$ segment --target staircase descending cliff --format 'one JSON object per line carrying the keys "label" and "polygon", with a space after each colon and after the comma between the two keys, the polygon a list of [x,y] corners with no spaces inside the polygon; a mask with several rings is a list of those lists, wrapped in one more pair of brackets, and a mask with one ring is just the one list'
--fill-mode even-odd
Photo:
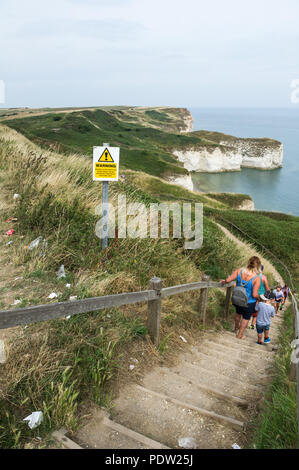
{"label": "staircase descending cliff", "polygon": [[156,367],[145,375],[141,383],[132,383],[125,387],[113,402],[111,416],[95,405],[76,434],[69,439],[63,430],[54,436],[64,447],[77,448],[120,449],[152,449],[179,448],[179,439],[192,437],[195,447],[201,449],[230,448],[236,443],[241,447],[246,446],[246,431],[256,410],[256,405],[263,399],[267,387],[271,379],[277,340],[282,320],[281,314],[273,321],[270,332],[271,344],[256,345],[256,331],[247,329],[247,340],[238,340],[232,331],[206,331],[195,344],[184,344],[184,349],[180,356],[176,365],[170,368]]}

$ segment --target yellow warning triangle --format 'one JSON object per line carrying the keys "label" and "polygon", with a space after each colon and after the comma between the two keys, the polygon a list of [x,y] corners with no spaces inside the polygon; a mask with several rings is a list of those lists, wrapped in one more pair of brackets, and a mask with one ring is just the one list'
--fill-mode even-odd
{"label": "yellow warning triangle", "polygon": [[99,160],[97,161],[100,162],[114,162],[114,161],[107,147],[102,154]]}

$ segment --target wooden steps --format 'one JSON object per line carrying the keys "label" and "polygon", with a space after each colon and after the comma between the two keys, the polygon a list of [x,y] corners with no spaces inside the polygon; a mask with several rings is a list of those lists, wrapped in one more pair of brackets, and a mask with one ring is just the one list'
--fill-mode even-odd
{"label": "wooden steps", "polygon": [[137,432],[110,419],[106,412],[94,405],[92,412],[92,418],[83,426],[79,429],[71,439],[67,436],[65,430],[61,430],[52,434],[52,436],[66,448],[77,448],[86,449],[90,448],[105,449],[167,449],[168,447],[144,435]]}
{"label": "wooden steps", "polygon": [[[176,365],[169,368],[158,366],[144,376],[141,383],[126,386],[112,404],[111,418],[96,406],[92,411],[92,417],[78,431],[73,437],[61,432],[54,435],[66,448],[135,449],[156,449],[179,448],[179,439],[186,437],[193,438],[198,449],[231,448],[235,442],[245,446],[244,431],[247,422],[252,419],[252,411],[265,392],[268,383],[272,377],[271,372],[275,355],[268,345],[262,346],[256,345],[256,331],[246,330],[247,339],[243,341],[237,340],[232,332],[224,331],[215,333],[205,332],[194,345],[184,344]],[[273,329],[273,336],[277,334]]]}

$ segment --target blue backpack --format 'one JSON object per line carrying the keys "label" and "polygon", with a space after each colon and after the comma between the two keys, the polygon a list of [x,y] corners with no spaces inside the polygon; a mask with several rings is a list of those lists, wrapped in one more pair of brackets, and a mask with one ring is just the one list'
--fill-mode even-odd
{"label": "blue backpack", "polygon": [[252,286],[253,282],[258,276],[253,277],[253,278],[248,281],[243,280],[242,278],[243,270],[241,270],[240,275],[240,284],[235,287],[233,291],[232,298],[232,304],[236,306],[243,307],[248,307],[248,301],[249,299],[252,295]]}

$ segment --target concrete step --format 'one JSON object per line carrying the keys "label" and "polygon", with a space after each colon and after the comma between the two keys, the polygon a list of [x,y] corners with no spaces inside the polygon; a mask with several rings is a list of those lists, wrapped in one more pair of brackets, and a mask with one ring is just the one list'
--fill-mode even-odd
{"label": "concrete step", "polygon": [[273,358],[273,353],[271,350],[270,352],[266,351],[262,348],[262,351],[258,344],[256,347],[260,349],[255,349],[250,351],[238,349],[230,344],[221,341],[221,338],[218,338],[218,341],[211,340],[207,339],[202,343],[204,347],[205,346],[223,353],[225,355],[231,355],[232,357],[236,357],[241,361],[245,361],[245,363],[256,360],[262,353],[263,357],[263,361],[268,365],[272,364]]}
{"label": "concrete step", "polygon": [[233,337],[225,333],[223,333],[216,335],[206,335],[205,338],[210,342],[221,345],[224,347],[228,347],[232,351],[240,352],[249,355],[246,357],[259,357],[266,354],[273,359],[273,351],[263,348],[261,349],[254,341],[254,344],[250,343],[250,346],[246,341],[246,343],[236,339],[234,335]]}
{"label": "concrete step", "polygon": [[[256,344],[257,340],[257,333],[252,330],[246,330],[245,333],[246,339],[244,340],[238,340],[233,332],[224,332],[226,336],[232,338],[235,342],[236,340],[236,344],[240,344],[240,348],[241,348],[245,346],[252,348],[250,347],[260,347]],[[270,336],[272,340],[271,343],[264,345],[264,351],[268,351],[271,352],[272,350],[272,346],[277,344],[276,338],[278,338],[279,334],[271,334]]]}
{"label": "concrete step", "polygon": [[187,403],[169,397],[154,391],[136,385],[127,387],[123,391],[121,395],[114,403],[112,414],[114,420],[121,423],[125,426],[129,426],[135,429],[140,433],[148,436],[165,444],[171,448],[179,448],[178,439],[186,437],[192,437],[196,442],[196,447],[201,449],[210,448],[229,448],[235,442],[240,442],[243,436],[243,423],[196,407]]}
{"label": "concrete step", "polygon": [[176,366],[172,369],[178,374],[186,378],[216,389],[227,395],[238,397],[250,402],[251,399],[256,399],[263,393],[263,389],[261,385],[251,384],[246,379],[234,378],[230,377],[222,371],[217,370],[209,364],[201,363],[194,363],[183,360]]}
{"label": "concrete step", "polygon": [[84,449],[74,441],[67,436],[68,432],[66,429],[63,428],[59,430],[52,433],[52,436],[55,440],[61,447],[65,449],[75,450]]}
{"label": "concrete step", "polygon": [[238,354],[233,351],[233,355],[229,350],[220,350],[219,346],[213,347],[203,343],[198,347],[191,346],[190,351],[195,360],[204,358],[208,359],[209,358],[222,367],[229,368],[237,372],[239,375],[261,379],[273,369],[273,361],[266,360],[263,356],[263,361],[260,362],[258,371],[256,368],[256,363],[254,359],[250,358],[246,360],[240,358],[240,351]]}
{"label": "concrete step", "polygon": [[147,374],[143,381],[142,385],[146,388],[164,395],[187,403],[196,407],[211,411],[217,414],[227,416],[242,421],[246,418],[243,410],[232,400],[224,399],[219,395],[209,393],[209,391],[198,386],[194,381],[182,378],[177,374],[166,368],[159,368],[154,369],[151,373]]}
{"label": "concrete step", "polygon": [[269,373],[269,371],[265,365],[264,361],[260,361],[259,368],[257,371],[256,362],[239,360],[238,357],[232,358],[222,352],[220,352],[202,345],[199,349],[191,346],[190,351],[185,353],[184,358],[185,359],[194,364],[205,365],[232,378],[237,378],[253,384],[262,384],[267,381],[266,377]]}
{"label": "concrete step", "polygon": [[73,438],[75,442],[83,448],[110,449],[167,449],[166,446],[135,431],[130,427],[124,426],[110,419],[106,413],[101,409],[95,406],[94,405],[92,412],[92,418],[88,420],[88,422],[77,431]]}

